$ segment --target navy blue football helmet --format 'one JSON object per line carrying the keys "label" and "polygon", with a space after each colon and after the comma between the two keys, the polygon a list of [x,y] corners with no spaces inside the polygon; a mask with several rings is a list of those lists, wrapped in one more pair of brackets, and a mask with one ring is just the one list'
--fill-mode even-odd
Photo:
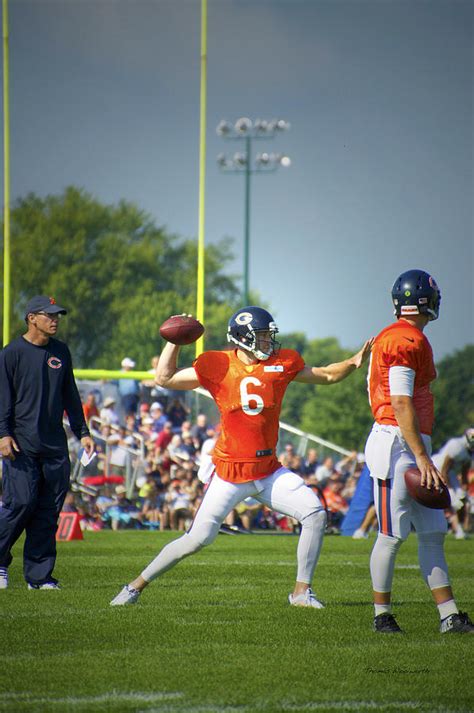
{"label": "navy blue football helmet", "polygon": [[[269,312],[262,308],[254,306],[244,307],[233,314],[228,323],[227,338],[228,342],[231,342],[243,349],[249,351],[259,360],[266,360],[280,349],[280,344],[275,341],[275,336],[279,330],[272,316]],[[270,336],[268,340],[262,341],[259,337],[258,333],[263,331],[269,332]]]}
{"label": "navy blue football helmet", "polygon": [[439,310],[441,298],[441,293],[434,278],[426,272],[416,269],[412,269],[401,274],[394,283],[392,290],[392,298],[395,309],[395,315],[398,317],[419,314],[426,314],[431,322],[439,317]]}

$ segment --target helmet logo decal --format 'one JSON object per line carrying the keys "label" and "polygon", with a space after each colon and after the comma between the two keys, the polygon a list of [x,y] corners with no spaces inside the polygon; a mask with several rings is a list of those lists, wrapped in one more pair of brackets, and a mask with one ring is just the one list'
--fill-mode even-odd
{"label": "helmet logo decal", "polygon": [[405,295],[407,297],[409,297],[411,294],[410,290],[405,290],[404,296]]}
{"label": "helmet logo decal", "polygon": [[252,322],[252,314],[249,312],[243,312],[238,314],[235,318],[235,322],[240,325],[246,325]]}

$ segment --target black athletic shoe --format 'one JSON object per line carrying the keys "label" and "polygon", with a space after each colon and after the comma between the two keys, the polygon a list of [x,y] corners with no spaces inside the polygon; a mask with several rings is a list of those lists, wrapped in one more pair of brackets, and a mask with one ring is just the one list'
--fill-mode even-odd
{"label": "black athletic shoe", "polygon": [[380,633],[403,633],[401,629],[398,625],[393,615],[388,613],[384,613],[374,617],[374,631]]}
{"label": "black athletic shoe", "polygon": [[474,633],[474,626],[467,613],[459,612],[451,615],[442,620],[440,624],[440,633]]}

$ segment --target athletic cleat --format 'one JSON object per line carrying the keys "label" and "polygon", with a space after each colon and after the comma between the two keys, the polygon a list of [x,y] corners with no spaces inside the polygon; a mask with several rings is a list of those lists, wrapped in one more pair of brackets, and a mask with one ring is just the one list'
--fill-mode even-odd
{"label": "athletic cleat", "polygon": [[6,589],[8,586],[8,572],[7,568],[3,567],[0,567],[0,589]]}
{"label": "athletic cleat", "polygon": [[111,606],[118,606],[135,604],[140,596],[140,592],[129,585],[125,585],[119,593],[110,603]]}
{"label": "athletic cleat", "polygon": [[383,613],[375,616],[373,626],[375,632],[382,633],[403,633],[403,632],[396,621],[393,615],[389,613]]}
{"label": "athletic cleat", "polygon": [[474,626],[467,613],[460,612],[451,615],[442,620],[440,624],[440,633],[474,633]]}
{"label": "athletic cleat", "polygon": [[28,583],[28,590],[60,590],[61,588],[58,582],[54,581],[51,581],[40,584],[36,584]]}
{"label": "athletic cleat", "polygon": [[325,608],[323,603],[317,599],[310,587],[305,592],[296,596],[290,593],[288,597],[288,600],[291,606],[306,607],[315,608],[320,609]]}
{"label": "athletic cleat", "polygon": [[352,536],[352,539],[358,540],[363,539],[368,539],[368,533],[359,528],[354,531],[354,532]]}

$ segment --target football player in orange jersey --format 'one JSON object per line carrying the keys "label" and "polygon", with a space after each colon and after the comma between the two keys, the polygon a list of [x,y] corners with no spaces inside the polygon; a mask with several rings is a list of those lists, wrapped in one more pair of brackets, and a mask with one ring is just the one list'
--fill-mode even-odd
{"label": "football player in orange jersey", "polygon": [[420,470],[422,483],[429,488],[438,487],[445,479],[436,468],[431,458],[431,435],[434,417],[433,400],[429,385],[436,377],[432,349],[423,331],[428,322],[438,318],[441,295],[434,278],[422,270],[409,270],[398,277],[392,289],[392,298],[398,320],[384,329],[375,339],[370,360],[368,380],[369,399],[375,422],[366,444],[366,462],[373,479],[375,503],[379,525],[379,532],[371,556],[370,564],[375,611],[374,630],[381,633],[402,633],[391,611],[391,592],[396,553],[413,526],[417,534],[420,569],[438,608],[441,632],[474,633],[474,627],[467,614],[459,611],[454,600],[444,553],[444,540],[447,527],[443,510],[430,509],[415,501],[408,492],[403,477],[408,468],[416,467]]}
{"label": "football player in orange jersey", "polygon": [[134,604],[145,586],[183,559],[209,544],[216,538],[221,524],[228,514],[243,500],[252,497],[274,510],[296,519],[302,524],[297,551],[297,581],[289,599],[290,605],[317,608],[324,607],[311,590],[312,578],[321,547],[326,524],[326,513],[315,493],[306,485],[300,476],[281,466],[276,456],[280,412],[284,394],[291,381],[325,385],[339,382],[362,365],[369,355],[372,341],[368,340],[360,351],[347,360],[324,367],[308,367],[296,350],[280,349],[275,339],[278,329],[271,315],[262,308],[252,306],[239,309],[229,320],[227,339],[235,348],[230,351],[211,351],[202,353],[191,367],[177,370],[179,347],[168,342],[160,357],[156,373],[157,383],[165,388],[187,390],[202,386],[209,390],[217,405],[221,418],[221,431],[212,455],[200,468],[209,472],[199,475],[203,481],[210,477],[210,483],[190,529],[186,534],[165,546],[140,576],[124,587],[111,602],[112,606]]}

